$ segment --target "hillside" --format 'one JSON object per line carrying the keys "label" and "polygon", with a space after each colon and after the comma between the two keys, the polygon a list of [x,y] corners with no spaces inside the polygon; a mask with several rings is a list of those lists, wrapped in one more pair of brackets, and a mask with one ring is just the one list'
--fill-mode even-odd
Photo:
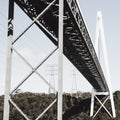
{"label": "hillside", "polygon": [[[12,98],[15,102],[24,112],[24,113],[28,115],[31,120],[33,120],[54,100],[56,96],[53,94],[50,95],[46,94],[25,93],[20,93],[13,96],[12,97]],[[90,120],[89,114],[90,106],[90,93],[83,93],[80,98],[73,97],[72,98],[70,94],[64,94],[63,99],[63,112],[64,110],[63,116],[63,120]],[[51,108],[47,111],[47,113],[39,120],[56,120],[56,118],[57,104],[56,104]],[[120,91],[118,91],[114,93],[115,104],[117,116],[114,120],[120,120]],[[11,104],[10,111],[10,120],[25,120],[13,106]],[[103,108],[97,116],[96,116],[94,120],[112,120],[107,114],[104,110]],[[3,110],[3,96],[0,96],[0,120],[2,120]],[[106,105],[109,110],[110,108],[110,102],[107,102]],[[96,103],[96,105],[95,109],[97,110],[97,108],[99,105],[99,103]]]}

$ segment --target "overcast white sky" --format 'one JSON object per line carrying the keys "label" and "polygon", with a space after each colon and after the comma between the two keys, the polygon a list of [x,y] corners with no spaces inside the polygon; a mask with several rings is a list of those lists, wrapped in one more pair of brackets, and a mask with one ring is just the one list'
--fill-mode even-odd
{"label": "overcast white sky", "polygon": [[[120,54],[119,56],[120,49],[119,44],[120,46],[119,34],[120,22],[120,17],[119,13],[120,9],[119,4],[120,6],[120,1],[118,0],[115,1],[111,0],[79,0],[82,11],[87,25],[93,42],[94,44],[95,37],[96,21],[96,17],[97,11],[101,10],[103,15],[103,20],[105,32],[107,46],[109,63],[113,91],[119,90],[120,88],[120,81],[119,83],[120,78],[119,74],[120,60]],[[25,33],[25,34],[14,46],[30,63],[34,67],[51,51],[55,48],[55,47],[45,35],[34,25],[30,30]],[[4,94],[5,76],[6,57],[7,31],[7,18],[8,4],[8,0],[0,0],[0,94]],[[12,74],[12,85],[12,90],[19,82],[20,81],[25,78],[25,77],[31,70],[17,55],[13,53]],[[20,88],[23,91],[44,92],[48,92],[48,86],[44,84],[40,78],[35,74],[29,78]],[[16,5],[15,7],[14,34],[14,38],[28,25],[32,22],[31,21]],[[71,92],[72,85],[75,78],[73,75],[73,69],[75,69],[69,61],[64,57],[64,91],[69,92]],[[51,68],[47,67],[48,66],[53,65],[57,66],[57,51],[48,61],[43,64],[41,68],[38,70],[41,74],[43,76],[50,82],[49,69]],[[91,86],[77,70],[76,71],[77,90],[82,91],[91,91]],[[55,75],[55,85],[57,88],[57,75]]]}

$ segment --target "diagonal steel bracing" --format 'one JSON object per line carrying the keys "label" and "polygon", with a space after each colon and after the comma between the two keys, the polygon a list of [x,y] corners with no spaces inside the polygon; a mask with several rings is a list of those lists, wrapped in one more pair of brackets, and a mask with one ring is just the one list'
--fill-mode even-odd
{"label": "diagonal steel bracing", "polygon": [[[33,73],[36,73],[50,88],[57,93],[57,89],[56,91],[55,88],[48,82],[47,81],[44,77],[40,75],[40,74],[37,70],[47,59],[55,53],[58,48],[58,47],[56,48],[48,54],[49,55],[45,57],[42,62],[41,62],[35,67],[32,66],[19,52],[15,49],[13,45],[18,41],[20,37],[24,35],[35,22],[37,22],[37,18],[38,20],[51,6],[52,5],[54,4],[55,0],[50,3],[37,17],[33,19],[31,24],[19,35],[18,36],[14,41],[13,38],[13,25],[12,21],[14,13],[13,8],[14,10],[13,5],[14,7],[14,2],[15,1],[11,0],[9,2],[9,19],[8,34],[9,38],[8,36],[8,56],[7,63],[9,67],[8,66],[6,74],[8,77],[7,76],[6,81],[8,81],[9,78],[9,85],[8,82],[6,82],[6,88],[5,97],[4,114],[3,119],[5,120],[9,120],[9,107],[10,103],[17,109],[26,120],[30,120],[27,116],[16,104],[11,98],[10,96],[26,81],[29,77],[33,75]],[[15,87],[11,92],[10,94],[10,91],[11,74],[11,62],[13,61],[11,61],[13,50],[29,67],[33,70]],[[56,102],[57,100],[56,98],[39,116],[34,120],[36,120],[40,119]],[[46,32],[57,41],[57,40],[54,36],[49,33],[49,31],[44,28],[45,27],[40,24],[38,25],[40,26],[44,29],[45,29]],[[8,74],[10,75],[7,75]]]}
{"label": "diagonal steel bracing", "polygon": [[48,61],[48,59],[57,49],[57,48],[51,52],[48,56],[45,57],[47,58],[43,58],[45,59],[36,66],[37,67],[31,67],[33,66],[29,63],[28,62],[15,48],[11,48],[15,51],[15,54],[16,52],[18,56],[33,70],[18,84],[12,91],[11,94],[13,94],[25,81],[31,76],[32,76],[33,73],[36,73],[48,86],[56,93],[57,92],[53,86],[51,86],[51,84],[46,81],[48,80],[44,80],[46,79],[41,75],[39,74],[41,73],[37,72],[37,70],[47,59]]}

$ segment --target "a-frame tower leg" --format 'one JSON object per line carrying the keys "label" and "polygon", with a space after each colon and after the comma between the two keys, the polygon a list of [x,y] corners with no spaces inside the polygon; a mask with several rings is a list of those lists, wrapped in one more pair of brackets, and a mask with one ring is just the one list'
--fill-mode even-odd
{"label": "a-frame tower leg", "polygon": [[5,92],[4,105],[4,109],[3,120],[9,120],[9,111],[10,107],[9,109],[10,106],[9,101],[10,95],[11,81],[11,70],[12,56],[12,48],[13,34],[13,27],[14,13],[14,2],[13,0],[9,0],[9,9],[8,13],[9,11],[8,16],[8,34],[7,49],[7,60],[6,71],[6,75],[5,88]]}
{"label": "a-frame tower leg", "polygon": [[59,53],[58,58],[58,101],[57,110],[58,108],[57,113],[57,120],[62,120],[62,103],[63,99],[62,101],[63,97],[62,98],[63,94],[63,21],[64,7],[64,0],[59,0],[59,24],[58,31],[59,37],[58,41],[59,39],[58,44],[58,55]]}
{"label": "a-frame tower leg", "polygon": [[[99,60],[99,43],[100,37],[101,35],[101,39],[103,50],[104,59],[106,72],[105,76],[107,84],[108,84],[108,91],[106,92],[97,92],[94,90],[92,91],[91,102],[91,110],[90,115],[91,117],[95,117],[102,107],[103,107],[110,116],[114,118],[116,117],[115,107],[114,102],[112,90],[111,83],[111,79],[110,75],[108,62],[107,53],[105,38],[103,24],[102,18],[102,14],[103,13],[99,12],[97,14],[97,21],[96,30],[96,34],[95,49]],[[95,114],[94,113],[94,105],[95,97],[101,105],[101,106]],[[107,100],[110,100],[111,104],[112,114],[110,113],[104,105]],[[101,102],[97,96],[100,96],[98,95],[103,95],[107,97],[103,103]]]}
{"label": "a-frame tower leg", "polygon": [[[13,39],[13,28],[14,10],[14,0],[9,0],[9,8],[8,25],[8,37],[7,56],[6,73],[5,91],[4,107],[4,111],[3,120],[9,120],[10,107],[10,103],[17,109],[26,120],[30,120],[29,119],[26,114],[24,114],[22,110],[14,103],[10,97],[10,93],[12,95],[31,75],[35,72],[39,77],[43,79],[46,84],[50,86],[54,91],[56,89],[52,87],[37,71],[37,70],[41,65],[42,64],[54,53],[57,49],[56,49],[47,56],[39,65],[34,68],[32,66],[23,56],[19,54],[19,53],[13,46],[16,41],[32,26],[36,21],[37,23],[38,18],[40,18],[42,14],[43,14],[54,4],[56,0],[54,0],[40,13],[24,31],[14,40]],[[63,86],[63,20],[64,6],[64,2],[63,0],[59,0],[59,25],[58,32],[59,30],[58,36],[59,34],[58,52],[58,74],[59,72],[58,79],[58,114],[57,116],[58,120],[62,120],[62,104]],[[29,67],[33,69],[32,70],[31,74],[29,74],[21,81],[20,82],[12,91],[13,92],[10,92],[11,88],[11,71],[12,65],[11,67],[12,61],[12,49]],[[38,117],[35,119],[38,120],[57,100],[56,98]]]}

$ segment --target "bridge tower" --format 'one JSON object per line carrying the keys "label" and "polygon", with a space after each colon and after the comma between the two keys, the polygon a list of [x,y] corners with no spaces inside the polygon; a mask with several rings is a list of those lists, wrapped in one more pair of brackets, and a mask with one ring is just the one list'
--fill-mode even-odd
{"label": "bridge tower", "polygon": [[[105,75],[106,81],[108,85],[108,91],[106,92],[96,92],[94,89],[94,87],[92,91],[91,102],[91,109],[90,116],[94,118],[98,113],[101,109],[102,108],[104,108],[106,112],[107,112],[109,116],[115,118],[116,116],[114,101],[113,96],[111,84],[111,79],[109,70],[108,59],[106,46],[105,37],[103,24],[102,15],[101,11],[98,11],[97,16],[96,30],[96,34],[95,47],[96,53],[98,57],[99,61],[100,59],[100,50],[99,52],[100,44],[99,45],[100,41],[102,44],[103,50],[102,48],[103,52],[103,56],[105,64],[106,73]],[[94,115],[94,105],[95,99],[99,102],[101,106],[100,107],[96,113]],[[111,114],[105,106],[105,103],[109,100],[110,100],[112,113]],[[102,103],[100,100],[98,96],[102,96],[100,95],[106,96],[106,98]]]}
{"label": "bridge tower", "polygon": [[[9,0],[8,20],[8,33],[7,38],[8,36],[7,45],[7,56],[6,73],[5,88],[4,107],[3,120],[9,120],[10,109],[10,105],[11,103],[26,120],[30,120],[30,119],[18,106],[12,99],[11,97],[28,78],[35,73],[48,85],[50,89],[56,93],[58,98],[54,99],[52,103],[46,108],[45,109],[35,120],[39,120],[57,101],[57,120],[62,120],[62,102],[63,82],[62,78],[63,80],[63,13],[64,9],[63,4],[63,0],[59,0],[59,6],[58,4],[59,9],[58,16],[59,14],[58,25],[58,39],[55,38],[55,39],[58,43],[57,47],[52,51],[44,58],[42,62],[40,62],[35,68],[14,48],[14,45],[24,34],[27,31],[36,23],[44,29],[49,35],[50,36],[54,38],[54,36],[46,29],[39,23],[37,23],[39,18],[55,4],[56,0],[54,0],[48,4],[46,8],[41,12],[40,11],[39,15],[35,17],[37,18],[33,18],[32,22],[25,28],[25,30],[20,33],[15,39],[13,38],[14,34],[13,35],[14,31],[13,32],[14,24],[13,25],[14,18],[14,8],[15,0]],[[51,56],[57,51],[58,49],[58,90],[57,90],[37,71],[40,66]],[[31,72],[21,81],[20,82],[12,91],[11,88],[11,83],[12,63],[12,55],[14,51],[31,69]],[[23,0],[22,2],[27,3],[27,0]]]}

